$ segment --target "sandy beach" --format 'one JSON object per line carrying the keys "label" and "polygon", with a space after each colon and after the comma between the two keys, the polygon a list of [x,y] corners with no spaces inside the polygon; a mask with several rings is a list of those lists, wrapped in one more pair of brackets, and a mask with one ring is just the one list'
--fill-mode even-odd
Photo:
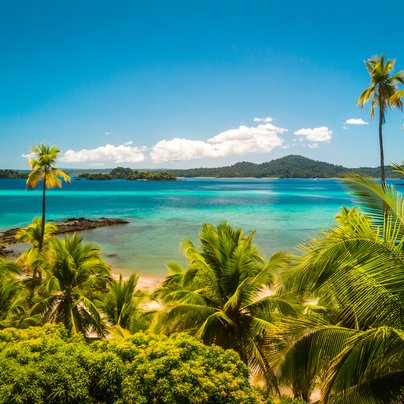
{"label": "sandy beach", "polygon": [[[140,289],[146,292],[150,292],[154,290],[158,286],[162,283],[164,279],[164,275],[147,274],[143,273],[139,273],[139,279],[137,285],[137,289]],[[119,279],[120,273],[126,281],[132,274],[130,272],[113,268],[112,269],[112,275],[115,279]]]}

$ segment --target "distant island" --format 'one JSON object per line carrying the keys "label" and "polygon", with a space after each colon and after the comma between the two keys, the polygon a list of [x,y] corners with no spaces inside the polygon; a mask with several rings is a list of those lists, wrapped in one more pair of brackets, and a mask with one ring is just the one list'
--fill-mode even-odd
{"label": "distant island", "polygon": [[26,172],[18,170],[4,169],[0,169],[0,179],[16,179],[27,178],[28,174],[28,172]]}
{"label": "distant island", "polygon": [[[262,178],[334,178],[339,177],[348,172],[362,174],[370,177],[379,178],[380,174],[380,167],[371,167],[349,168],[320,161],[310,159],[299,155],[290,155],[267,162],[259,164],[248,162],[239,162],[234,165],[214,168],[173,169],[157,170],[148,170],[140,171],[129,168],[119,167],[112,169],[64,169],[64,171],[75,178],[91,180],[111,180],[115,179],[138,180],[176,180],[177,177],[188,177],[239,178],[247,177]],[[28,174],[28,170],[14,170],[4,169],[0,171],[0,179],[7,179],[26,178]],[[401,178],[398,173],[394,172],[392,166],[385,166],[386,178]]]}

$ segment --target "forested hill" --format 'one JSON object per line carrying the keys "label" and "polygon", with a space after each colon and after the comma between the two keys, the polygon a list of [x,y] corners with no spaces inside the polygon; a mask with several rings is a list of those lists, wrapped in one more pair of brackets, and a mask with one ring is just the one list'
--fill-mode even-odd
{"label": "forested hill", "polygon": [[[380,176],[380,167],[375,167],[347,168],[342,166],[314,160],[298,155],[291,155],[260,164],[248,162],[240,162],[230,166],[210,168],[148,170],[140,173],[142,179],[151,179],[147,176],[157,177],[153,179],[174,179],[169,174],[176,177],[252,177],[260,178],[264,177],[295,178],[330,178],[339,177],[347,172],[354,172],[377,178]],[[94,179],[112,179],[117,178],[136,179],[136,175],[132,178],[125,176],[114,174],[125,174],[128,169],[131,173],[140,174],[132,169],[118,167],[114,169],[66,169],[62,169],[71,176]],[[29,172],[28,170],[0,170],[0,179],[5,178],[26,178]],[[400,178],[400,175],[394,172],[390,166],[385,166],[386,174],[386,178]]]}
{"label": "forested hill", "polygon": [[[215,168],[201,168],[177,170],[166,170],[177,177],[254,177],[258,178],[267,177],[292,178],[329,178],[338,177],[347,172],[361,173],[373,177],[379,177],[381,169],[366,167],[354,169],[319,161],[314,160],[298,155],[290,155],[285,157],[259,164],[247,162],[240,162],[230,166]],[[399,178],[398,174],[393,172],[391,166],[386,166],[386,176],[390,178]]]}

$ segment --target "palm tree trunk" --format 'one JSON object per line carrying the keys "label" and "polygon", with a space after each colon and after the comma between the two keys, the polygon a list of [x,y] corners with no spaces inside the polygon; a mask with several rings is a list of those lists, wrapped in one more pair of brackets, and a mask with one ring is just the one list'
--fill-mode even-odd
{"label": "palm tree trunk", "polygon": [[[45,225],[46,200],[46,171],[44,172],[43,185],[42,206],[42,213],[41,230],[41,234],[38,248],[40,253],[41,251],[42,253],[44,239]],[[34,270],[33,277],[36,278],[37,277],[41,279],[42,275],[40,271],[36,268],[34,268]]]}
{"label": "palm tree trunk", "polygon": [[44,236],[45,228],[45,223],[46,203],[46,171],[44,172],[43,185],[42,204],[42,213],[41,232],[41,236],[39,246],[39,251],[42,251],[43,247]]}
{"label": "palm tree trunk", "polygon": [[379,136],[380,156],[380,170],[382,187],[385,188],[385,178],[384,159],[383,141],[382,132],[382,127],[384,119],[384,116],[383,111],[381,107],[379,107]]}

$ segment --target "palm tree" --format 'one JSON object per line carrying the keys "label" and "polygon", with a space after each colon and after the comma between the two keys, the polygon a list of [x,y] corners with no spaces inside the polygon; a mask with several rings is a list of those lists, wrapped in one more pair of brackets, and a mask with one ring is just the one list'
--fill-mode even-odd
{"label": "palm tree", "polygon": [[144,311],[139,307],[145,296],[144,293],[137,289],[137,283],[139,278],[139,274],[133,274],[125,281],[120,273],[119,280],[111,279],[108,292],[101,295],[99,299],[99,306],[106,315],[110,324],[115,327],[115,326],[135,332],[146,328],[141,318]]}
{"label": "palm tree", "polygon": [[29,159],[29,163],[32,170],[28,177],[26,184],[30,188],[35,188],[40,181],[43,181],[42,208],[41,236],[39,242],[39,251],[42,251],[45,233],[46,196],[46,189],[57,187],[62,188],[62,182],[59,177],[61,177],[65,182],[70,182],[70,177],[65,173],[63,171],[53,167],[60,151],[59,149],[53,146],[49,146],[44,144],[40,144],[36,147],[32,147],[31,151],[34,157]]}
{"label": "palm tree", "polygon": [[20,269],[18,265],[11,261],[7,260],[3,258],[0,258],[0,325],[3,326],[7,321],[15,308],[17,304],[18,299],[23,289],[23,283],[15,276],[20,274]]}
{"label": "palm tree", "polygon": [[[25,228],[20,229],[15,236],[16,241],[30,244],[31,246],[28,250],[24,252],[18,257],[17,262],[24,269],[28,272],[34,271],[33,272],[35,278],[38,273],[41,278],[41,273],[35,266],[38,261],[39,256],[44,252],[43,250],[47,245],[49,240],[53,237],[57,230],[57,226],[50,222],[45,224],[44,229],[42,226],[42,218],[35,218],[31,224]],[[43,243],[41,251],[40,249],[41,239]]]}
{"label": "palm tree", "polygon": [[307,398],[317,379],[322,380],[322,401],[327,402],[352,403],[403,402],[404,396],[404,197],[389,184],[383,187],[374,180],[353,175],[345,184],[353,192],[367,216],[356,209],[343,209],[336,218],[338,225],[320,237],[311,240],[303,248],[303,254],[298,265],[287,279],[286,287],[300,295],[305,306],[305,310],[298,319],[285,319],[279,329],[277,352],[271,363],[287,382],[300,381],[294,386],[295,394]]}
{"label": "palm tree", "polygon": [[109,268],[102,259],[99,250],[96,246],[88,244],[84,245],[81,238],[74,234],[70,239],[67,235],[63,241],[55,237],[50,243],[47,256],[41,258],[41,264],[46,276],[37,299],[38,301],[34,308],[33,313],[40,313],[44,322],[63,323],[70,334],[85,333],[93,330],[102,336],[104,331],[104,323],[100,312],[94,302],[96,294],[102,291],[106,291],[107,284],[110,280],[110,272]]}
{"label": "palm tree", "polygon": [[361,104],[361,109],[371,99],[370,117],[374,117],[376,106],[379,110],[379,137],[380,155],[381,177],[382,185],[385,186],[384,154],[383,143],[382,127],[385,122],[385,115],[387,108],[391,108],[395,107],[402,109],[403,105],[400,93],[397,96],[398,90],[398,84],[404,84],[404,71],[400,71],[393,75],[392,74],[396,60],[385,60],[385,55],[370,57],[365,63],[367,69],[369,73],[371,80],[370,86],[364,90],[357,100],[357,104]]}
{"label": "palm tree", "polygon": [[266,381],[276,389],[276,381],[267,361],[264,342],[267,330],[273,328],[274,312],[282,310],[289,311],[294,310],[289,303],[271,295],[268,289],[274,286],[274,271],[288,260],[284,253],[275,253],[267,263],[252,242],[254,232],[247,236],[240,231],[223,222],[216,227],[208,224],[202,225],[200,234],[201,252],[188,240],[183,243],[183,248],[189,264],[185,269],[176,263],[169,264],[169,274],[160,288],[155,291],[154,298],[160,299],[166,310],[160,314],[159,324],[164,332],[187,331],[199,337],[207,344],[215,344],[227,349],[234,349],[245,363],[266,376]]}

